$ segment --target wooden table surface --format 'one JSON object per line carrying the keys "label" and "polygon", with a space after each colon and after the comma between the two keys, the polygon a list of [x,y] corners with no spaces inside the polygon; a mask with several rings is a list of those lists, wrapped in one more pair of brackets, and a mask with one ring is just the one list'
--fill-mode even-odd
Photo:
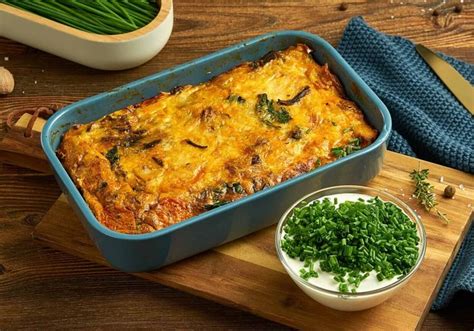
{"label": "wooden table surface", "polygon": [[[339,1],[321,1],[189,0],[175,0],[175,25],[170,41],[158,56],[139,68],[118,72],[104,72],[87,68],[4,38],[0,38],[0,65],[9,69],[15,77],[15,92],[5,97],[0,97],[0,119],[4,120],[8,111],[56,103],[67,103],[95,94],[263,33],[283,29],[299,29],[318,34],[336,46],[350,17],[361,15],[374,27],[387,33],[400,35],[469,62],[474,62],[474,6],[471,1],[464,1],[462,13],[454,13],[452,9],[458,1],[395,1],[350,1],[346,11],[338,11]],[[45,328],[72,327],[116,328],[122,327],[199,328],[244,328],[273,329],[283,327],[252,315],[139,279],[129,275],[82,260],[40,245],[32,240],[31,231],[59,195],[60,191],[53,177],[0,163],[0,329],[27,327]],[[474,323],[472,296],[459,295],[449,309],[428,315],[424,325],[424,329],[473,329]],[[440,8],[440,15],[435,17],[430,14],[434,8]],[[3,133],[5,126],[0,126],[0,138]]]}

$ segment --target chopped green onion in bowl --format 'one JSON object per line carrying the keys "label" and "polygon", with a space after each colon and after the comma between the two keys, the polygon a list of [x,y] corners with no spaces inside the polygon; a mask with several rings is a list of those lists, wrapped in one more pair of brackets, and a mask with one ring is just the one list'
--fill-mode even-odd
{"label": "chopped green onion in bowl", "polygon": [[301,199],[284,214],[277,227],[276,243],[278,255],[284,267],[295,283],[314,299],[330,307],[341,310],[359,310],[369,308],[385,300],[408,281],[419,266],[423,258],[426,247],[425,233],[422,223],[415,213],[404,203],[388,193],[367,187],[346,185],[324,189],[311,194]]}
{"label": "chopped green onion in bowl", "polygon": [[337,198],[331,199],[316,200],[303,207],[295,209],[283,229],[285,233],[284,238],[281,242],[282,249],[289,257],[298,259],[305,262],[305,266],[300,271],[301,278],[307,279],[318,275],[314,268],[314,263],[319,261],[319,267],[322,271],[334,274],[334,278],[339,284],[339,290],[344,293],[350,291],[355,292],[362,281],[368,277],[370,271],[375,270],[378,281],[406,275],[415,264],[417,260],[419,239],[417,233],[416,226],[403,211],[391,202],[385,202],[376,197],[365,200],[361,198],[356,201],[345,201],[339,204]]}

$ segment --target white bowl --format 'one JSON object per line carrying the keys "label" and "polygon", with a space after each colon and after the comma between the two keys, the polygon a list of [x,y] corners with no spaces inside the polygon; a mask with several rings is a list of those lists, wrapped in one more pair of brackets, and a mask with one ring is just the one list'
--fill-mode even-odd
{"label": "white bowl", "polygon": [[[275,239],[276,249],[279,258],[286,271],[299,288],[300,288],[311,298],[324,305],[337,310],[348,311],[355,311],[364,310],[375,306],[383,302],[392,296],[404,286],[414,274],[419,267],[424,257],[426,249],[426,235],[424,227],[421,221],[415,212],[402,201],[388,193],[368,187],[351,185],[345,185],[326,188],[315,192],[303,197],[299,200],[284,213],[277,226]],[[419,245],[419,254],[416,263],[407,275],[388,285],[374,290],[354,293],[342,293],[317,286],[304,279],[288,265],[287,261],[281,248],[281,238],[284,226],[289,217],[292,213],[293,209],[304,206],[304,202],[308,203],[326,196],[334,195],[343,193],[353,193],[367,195],[373,197],[378,196],[381,200],[391,202],[403,210],[404,213],[415,223],[420,240]]]}
{"label": "white bowl", "polygon": [[107,70],[120,70],[139,66],[152,58],[164,47],[170,36],[173,25],[173,5],[172,0],[162,0],[159,14],[147,25],[142,28],[128,33],[115,35],[103,35],[82,31],[29,12],[4,4],[0,4],[0,35],[36,48],[93,68]]}

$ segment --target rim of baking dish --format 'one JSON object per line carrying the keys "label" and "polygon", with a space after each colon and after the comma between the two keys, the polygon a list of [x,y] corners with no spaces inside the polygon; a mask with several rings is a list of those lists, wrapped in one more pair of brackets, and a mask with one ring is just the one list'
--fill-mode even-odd
{"label": "rim of baking dish", "polygon": [[[84,216],[92,227],[97,231],[112,238],[124,240],[147,240],[166,235],[185,226],[191,225],[204,219],[237,207],[251,200],[260,198],[277,191],[283,190],[297,182],[303,181],[317,173],[346,162],[363,154],[369,153],[385,144],[390,134],[392,126],[391,116],[386,106],[343,58],[327,41],[316,35],[304,31],[284,30],[264,34],[204,56],[129,83],[114,89],[132,89],[155,76],[166,74],[207,61],[217,56],[223,56],[245,46],[278,36],[282,35],[312,39],[316,41],[326,48],[329,55],[341,65],[355,83],[364,90],[380,112],[383,119],[383,128],[375,141],[370,145],[358,151],[304,174],[278,184],[268,189],[257,192],[209,211],[197,215],[162,229],[144,234],[125,234],[110,229],[98,221],[92,211],[58,158],[50,142],[49,136],[55,134],[52,130],[57,120],[66,113],[69,108],[75,107],[76,103],[66,106],[60,111],[55,113],[47,122],[41,133],[41,144],[48,159],[57,176],[63,180],[71,198],[75,200]],[[92,102],[105,96],[111,92],[104,92],[78,102]]]}

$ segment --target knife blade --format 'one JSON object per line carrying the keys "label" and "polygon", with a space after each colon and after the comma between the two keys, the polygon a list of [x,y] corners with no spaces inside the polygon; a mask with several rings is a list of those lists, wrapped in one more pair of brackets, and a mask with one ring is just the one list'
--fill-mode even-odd
{"label": "knife blade", "polygon": [[464,107],[474,115],[474,87],[453,67],[433,51],[418,43],[415,48],[420,55],[445,85]]}

